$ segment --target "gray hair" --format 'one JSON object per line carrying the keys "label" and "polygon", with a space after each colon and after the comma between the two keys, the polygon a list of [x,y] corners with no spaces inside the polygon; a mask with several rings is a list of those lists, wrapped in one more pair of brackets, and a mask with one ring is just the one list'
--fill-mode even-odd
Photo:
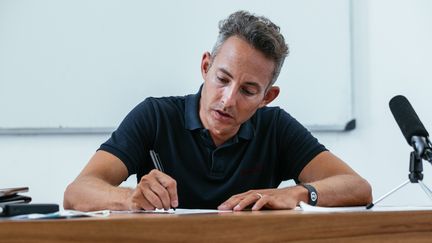
{"label": "gray hair", "polygon": [[213,60],[223,43],[230,37],[235,36],[239,37],[246,41],[256,49],[260,51],[268,58],[275,62],[275,67],[269,87],[275,83],[283,65],[285,58],[288,54],[288,47],[283,36],[280,32],[280,28],[272,22],[267,17],[253,15],[246,11],[237,11],[229,16],[228,18],[220,21],[219,24],[219,35],[211,53]]}

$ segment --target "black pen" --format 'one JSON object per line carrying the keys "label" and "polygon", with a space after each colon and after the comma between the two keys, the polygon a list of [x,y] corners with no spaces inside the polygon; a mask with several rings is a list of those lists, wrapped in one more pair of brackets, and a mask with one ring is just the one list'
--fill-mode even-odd
{"label": "black pen", "polygon": [[161,161],[158,154],[153,150],[150,150],[150,155],[153,163],[156,169],[162,172],[164,172]]}
{"label": "black pen", "polygon": [[[164,173],[164,169],[163,168],[162,163],[159,156],[154,150],[150,150],[150,155],[153,163],[156,169]],[[175,211],[175,208],[172,209]]]}

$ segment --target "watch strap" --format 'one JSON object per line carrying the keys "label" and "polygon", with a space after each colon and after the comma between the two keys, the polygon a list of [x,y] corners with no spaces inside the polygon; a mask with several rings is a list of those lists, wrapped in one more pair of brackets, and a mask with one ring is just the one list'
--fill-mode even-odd
{"label": "watch strap", "polygon": [[311,206],[316,206],[318,202],[318,194],[316,190],[312,185],[306,184],[300,184],[308,190],[308,204],[313,205]]}

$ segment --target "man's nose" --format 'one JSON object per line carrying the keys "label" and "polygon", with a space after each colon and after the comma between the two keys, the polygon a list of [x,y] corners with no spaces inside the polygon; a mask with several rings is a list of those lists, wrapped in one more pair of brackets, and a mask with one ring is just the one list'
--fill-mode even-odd
{"label": "man's nose", "polygon": [[235,96],[237,95],[236,88],[231,86],[225,87],[222,99],[222,104],[223,102],[224,107],[230,107],[235,106],[237,97]]}

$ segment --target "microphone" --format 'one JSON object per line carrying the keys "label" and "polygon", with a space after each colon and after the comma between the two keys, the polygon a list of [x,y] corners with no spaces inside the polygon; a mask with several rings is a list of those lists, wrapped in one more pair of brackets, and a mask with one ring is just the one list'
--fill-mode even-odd
{"label": "microphone", "polygon": [[408,144],[414,148],[417,158],[421,158],[426,160],[432,163],[432,147],[428,137],[429,135],[416,113],[413,108],[409,102],[405,97],[401,95],[397,95],[391,99],[389,103],[390,109]]}

